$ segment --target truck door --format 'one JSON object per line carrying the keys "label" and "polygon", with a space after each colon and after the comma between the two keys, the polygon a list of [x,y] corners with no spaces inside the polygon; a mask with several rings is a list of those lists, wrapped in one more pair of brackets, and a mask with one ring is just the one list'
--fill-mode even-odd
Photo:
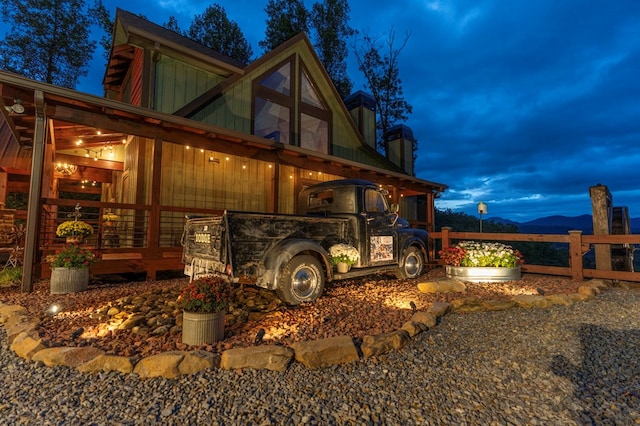
{"label": "truck door", "polygon": [[366,218],[366,235],[367,239],[366,246],[368,249],[368,263],[372,265],[392,263],[397,262],[397,241],[393,227],[395,216],[390,210],[384,195],[380,192],[371,188],[366,188],[364,195],[364,214]]}

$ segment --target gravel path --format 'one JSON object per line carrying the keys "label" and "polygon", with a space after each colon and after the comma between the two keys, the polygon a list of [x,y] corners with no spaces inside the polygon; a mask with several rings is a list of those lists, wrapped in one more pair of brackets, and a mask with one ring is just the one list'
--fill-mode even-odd
{"label": "gravel path", "polygon": [[86,376],[66,367],[46,368],[20,359],[7,349],[5,330],[0,331],[0,420],[2,424],[72,425],[81,424],[112,425],[165,424],[257,424],[423,424],[570,425],[574,424],[621,425],[640,424],[640,291],[612,288],[591,301],[543,310],[512,309],[505,311],[446,315],[438,326],[414,338],[408,347],[388,355],[360,361],[350,365],[310,371],[296,362],[284,373],[251,370],[237,371],[212,370],[174,380],[160,379],[139,380],[136,376],[113,373]]}

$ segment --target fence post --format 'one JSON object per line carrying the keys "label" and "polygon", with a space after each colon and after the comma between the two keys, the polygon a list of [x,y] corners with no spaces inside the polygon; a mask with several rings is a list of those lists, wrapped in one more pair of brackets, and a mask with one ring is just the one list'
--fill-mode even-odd
{"label": "fence post", "polygon": [[444,249],[449,247],[451,243],[449,232],[454,228],[450,227],[442,227],[441,230],[441,234],[442,248]]}
{"label": "fence post", "polygon": [[583,281],[584,278],[583,273],[582,244],[581,237],[583,231],[577,230],[569,230],[569,253],[570,257],[569,261],[571,270],[572,280]]}

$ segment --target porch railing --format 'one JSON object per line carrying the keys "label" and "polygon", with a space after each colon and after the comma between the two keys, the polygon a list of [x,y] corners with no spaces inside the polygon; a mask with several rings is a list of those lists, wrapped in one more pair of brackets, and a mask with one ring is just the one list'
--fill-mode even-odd
{"label": "porch railing", "polygon": [[181,261],[181,238],[185,221],[185,215],[206,215],[221,214],[220,210],[103,202],[57,199],[44,199],[41,213],[39,234],[40,276],[47,277],[50,272],[44,260],[47,255],[53,253],[65,244],[65,238],[56,236],[56,230],[59,224],[65,221],[74,219],[75,206],[79,203],[80,219],[93,227],[94,233],[86,239],[85,245],[100,252],[101,261],[91,267],[92,274],[105,274],[129,272],[146,272],[149,279],[154,279],[157,271],[179,270],[183,268]]}

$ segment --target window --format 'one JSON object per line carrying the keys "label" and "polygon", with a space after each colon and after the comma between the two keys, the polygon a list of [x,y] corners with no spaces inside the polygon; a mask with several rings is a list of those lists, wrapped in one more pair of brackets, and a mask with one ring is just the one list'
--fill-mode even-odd
{"label": "window", "polygon": [[[296,66],[295,56],[273,68],[254,81],[253,92],[253,134],[257,136],[278,141],[285,144],[291,144],[312,151],[326,154],[330,153],[331,123],[331,113],[326,104],[303,65]],[[296,85],[296,78],[301,82]]]}
{"label": "window", "polygon": [[368,212],[384,213],[389,210],[386,201],[380,192],[372,189],[367,189],[365,192],[365,210]]}
{"label": "window", "polygon": [[328,122],[306,114],[301,114],[300,147],[314,151],[324,153],[328,153]]}
{"label": "window", "polygon": [[255,109],[254,134],[265,138],[288,144],[290,132],[289,126],[290,122],[289,118],[290,114],[289,108],[270,101],[260,97],[255,97]]}
{"label": "window", "polygon": [[287,96],[291,94],[291,67],[292,63],[288,62],[279,67],[276,71],[268,74],[261,79],[259,84],[267,88],[283,94]]}
{"label": "window", "polygon": [[316,207],[325,206],[333,204],[334,194],[334,190],[326,190],[328,191],[323,191],[315,193],[310,194],[308,202],[308,206],[312,208]]}

